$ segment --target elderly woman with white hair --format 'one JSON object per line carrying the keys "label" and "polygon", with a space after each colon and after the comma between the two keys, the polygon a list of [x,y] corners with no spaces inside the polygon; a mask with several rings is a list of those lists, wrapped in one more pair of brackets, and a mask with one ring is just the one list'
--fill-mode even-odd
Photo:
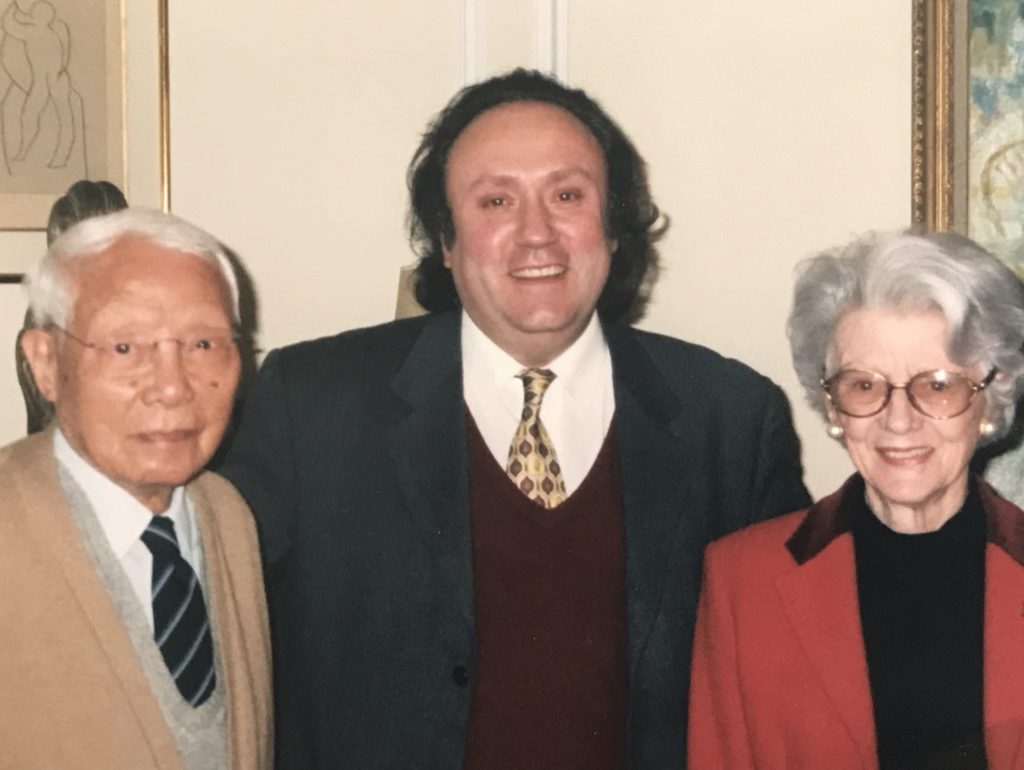
{"label": "elderly woman with white hair", "polygon": [[870,236],[802,264],[788,328],[795,370],[810,402],[825,417],[827,433],[845,447],[857,471],[843,486],[808,509],[751,527],[708,546],[696,632],[690,706],[689,768],[1024,768],[1024,512],[969,471],[976,446],[999,437],[1009,427],[1024,375],[1024,287],[1007,267],[968,239],[951,234]]}

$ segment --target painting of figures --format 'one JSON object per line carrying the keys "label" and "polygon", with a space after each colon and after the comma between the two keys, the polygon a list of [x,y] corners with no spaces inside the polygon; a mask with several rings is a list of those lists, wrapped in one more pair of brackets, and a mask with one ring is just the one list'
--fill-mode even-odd
{"label": "painting of figures", "polygon": [[35,228],[43,226],[49,206],[73,181],[84,178],[105,179],[124,185],[124,126],[123,116],[124,70],[122,59],[122,17],[118,0],[0,0],[0,228]]}

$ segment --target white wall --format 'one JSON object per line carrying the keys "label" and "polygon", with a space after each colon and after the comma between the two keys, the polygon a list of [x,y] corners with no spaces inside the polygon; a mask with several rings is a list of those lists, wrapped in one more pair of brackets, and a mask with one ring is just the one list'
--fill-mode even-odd
{"label": "white wall", "polygon": [[[380,0],[370,3],[299,0],[285,4],[254,0],[174,0],[171,11],[172,210],[212,230],[242,257],[259,292],[263,348],[389,319],[394,310],[398,269],[412,260],[404,234],[404,170],[426,121],[463,82],[466,71],[485,74],[519,63],[532,66],[561,61],[570,82],[587,88],[621,121],[649,162],[656,198],[673,220],[663,247],[664,272],[644,326],[709,345],[767,372],[789,391],[803,439],[808,483],[816,495],[831,490],[850,469],[844,454],[826,440],[819,420],[804,407],[789,368],[783,329],[794,263],[804,255],[871,227],[898,227],[910,218],[910,0],[777,0],[773,2],[702,0],[532,0],[514,4],[497,0]],[[0,443],[20,435],[24,423],[12,364],[0,367]],[[11,340],[24,308],[16,287],[0,286],[0,337]],[[0,249],[16,248],[15,235],[0,233]],[[463,29],[465,11],[475,23]]]}
{"label": "white wall", "polygon": [[[804,446],[807,483],[815,497],[835,488],[852,469],[844,451],[824,434],[822,420],[807,407],[792,373],[784,330],[795,263],[813,252],[868,229],[901,227],[910,220],[910,3],[877,0],[854,2],[839,0],[775,0],[771,3],[692,0],[681,3],[635,3],[609,0],[571,6],[569,78],[599,94],[611,113],[618,116],[648,160],[656,198],[673,220],[662,249],[664,267],[653,306],[642,326],[702,343],[752,365],[786,387]],[[619,47],[635,55],[608,55]]]}

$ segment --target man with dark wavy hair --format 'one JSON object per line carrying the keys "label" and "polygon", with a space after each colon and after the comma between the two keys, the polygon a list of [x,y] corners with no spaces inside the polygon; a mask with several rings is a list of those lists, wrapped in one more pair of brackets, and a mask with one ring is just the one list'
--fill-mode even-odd
{"label": "man with dark wavy hair", "polygon": [[415,293],[431,314],[271,352],[246,403],[241,429],[224,472],[241,488],[260,520],[274,637],[279,768],[303,768],[559,768],[659,770],[684,764],[690,650],[703,547],[711,539],[755,520],[806,505],[796,442],[783,393],[765,378],[706,349],[628,327],[640,312],[657,262],[654,243],[665,227],[649,192],[643,162],[625,134],[589,96],[536,72],[519,70],[464,88],[430,125],[410,166],[411,236],[420,257]]}
{"label": "man with dark wavy hair", "polygon": [[654,244],[668,227],[649,191],[645,165],[629,138],[583,90],[568,88],[553,79],[531,72],[519,70],[465,90],[461,97],[453,100],[435,119],[415,155],[409,169],[411,241],[421,259],[417,268],[416,300],[425,308],[432,311],[456,309],[461,305],[451,273],[444,261],[444,248],[454,242],[455,232],[452,210],[446,192],[446,168],[453,145],[464,130],[480,113],[503,104],[535,102],[561,108],[582,124],[599,147],[605,167],[607,194],[602,215],[607,236],[618,245],[612,252],[608,278],[598,298],[597,310],[603,322],[636,321],[641,315],[658,268]]}

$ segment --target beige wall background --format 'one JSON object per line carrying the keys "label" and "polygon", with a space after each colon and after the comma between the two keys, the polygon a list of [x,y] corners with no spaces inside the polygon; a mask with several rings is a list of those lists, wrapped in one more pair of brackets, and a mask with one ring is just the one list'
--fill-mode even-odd
{"label": "beige wall background", "polygon": [[[644,327],[708,345],[764,371],[786,389],[793,404],[810,488],[816,496],[833,489],[851,468],[845,454],[826,438],[819,419],[805,406],[790,369],[784,329],[794,265],[804,256],[869,229],[900,227],[910,217],[911,0],[734,0],[521,0],[381,0],[371,3],[296,0],[286,4],[255,0],[173,0],[170,27],[172,210],[213,231],[242,258],[258,291],[262,349],[388,320],[394,311],[399,269],[413,260],[404,234],[405,167],[429,118],[463,82],[520,64],[545,68],[591,91],[620,120],[648,161],[656,199],[673,221],[662,247],[663,271]],[[24,416],[11,356],[0,368],[0,444],[22,435]],[[0,337],[12,343],[25,306],[18,286],[0,286]],[[39,233],[0,233],[0,249],[34,256],[42,251]],[[158,161],[151,134],[136,128],[140,156],[130,159],[140,177]],[[141,182],[128,197],[150,203],[154,192]],[[128,0],[129,16],[143,26],[146,12]],[[153,51],[143,50],[135,66],[148,67]]]}

